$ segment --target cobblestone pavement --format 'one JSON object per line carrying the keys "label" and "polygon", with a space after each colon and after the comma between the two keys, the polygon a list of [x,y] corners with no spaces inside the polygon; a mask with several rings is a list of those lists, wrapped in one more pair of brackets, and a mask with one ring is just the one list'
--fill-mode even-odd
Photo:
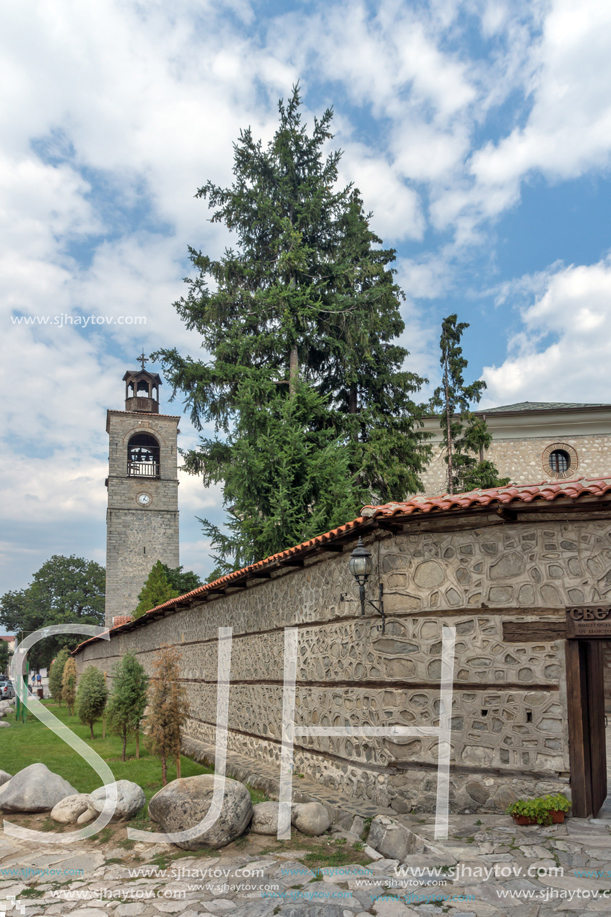
{"label": "cobblestone pavement", "polygon": [[[30,844],[0,834],[0,915],[70,915],[74,917],[99,917],[101,909],[119,917],[156,917],[163,915],[215,917],[233,913],[241,917],[363,917],[367,914],[389,917],[448,915],[452,917],[489,917],[500,914],[533,917],[611,913],[611,821],[570,819],[563,826],[517,828],[507,816],[451,816],[449,839],[443,843],[443,855],[411,857],[402,875],[399,862],[382,859],[364,865],[313,868],[312,853],[348,852],[348,842],[339,835],[316,842],[295,833],[290,849],[284,849],[272,838],[249,835],[243,846],[198,856],[167,845],[136,844],[128,850],[116,838],[104,846],[88,841],[66,847]],[[433,828],[415,816],[400,819],[421,835],[433,839]]]}

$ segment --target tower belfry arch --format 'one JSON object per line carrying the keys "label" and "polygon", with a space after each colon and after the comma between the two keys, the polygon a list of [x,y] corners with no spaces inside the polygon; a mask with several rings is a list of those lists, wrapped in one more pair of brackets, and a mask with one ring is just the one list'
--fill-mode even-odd
{"label": "tower belfry arch", "polygon": [[142,368],[127,371],[122,379],[125,384],[125,410],[107,410],[107,428],[109,439],[109,459],[107,525],[106,602],[105,624],[112,627],[113,619],[131,614],[138,603],[138,596],[154,563],[159,560],[171,567],[179,567],[179,536],[177,454],[178,416],[161,414],[159,410],[160,376],[145,369],[146,358],[143,352],[139,358]]}

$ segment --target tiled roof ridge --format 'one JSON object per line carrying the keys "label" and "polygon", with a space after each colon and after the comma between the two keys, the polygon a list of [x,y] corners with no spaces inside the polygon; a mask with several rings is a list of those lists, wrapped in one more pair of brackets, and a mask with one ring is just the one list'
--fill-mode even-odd
{"label": "tiled roof ridge", "polygon": [[130,415],[161,417],[180,419],[182,418],[182,415],[168,415],[163,413],[157,412],[158,413],[153,412],[125,411],[126,410],[108,408],[107,410],[108,412],[125,414]]}
{"label": "tiled roof ridge", "polygon": [[[501,487],[475,490],[459,494],[444,494],[434,497],[417,495],[407,501],[395,502],[374,506],[363,507],[361,516],[330,531],[205,584],[185,594],[169,600],[149,610],[137,620],[141,620],[154,613],[230,585],[237,579],[262,570],[312,547],[320,545],[356,530],[369,523],[377,516],[411,516],[415,514],[435,514],[496,505],[503,506],[514,503],[551,502],[564,496],[576,500],[586,496],[603,496],[611,491],[611,475],[590,479],[583,478],[526,485],[509,484]],[[87,644],[100,638],[93,637],[79,645],[74,652]]]}
{"label": "tiled roof ridge", "polygon": [[496,503],[503,505],[514,502],[529,503],[539,500],[550,502],[562,496],[567,496],[576,499],[587,494],[601,496],[611,490],[611,475],[588,479],[584,477],[569,480],[549,481],[525,485],[510,484],[495,488],[479,489],[452,495],[446,493],[433,497],[418,495],[409,500],[379,505],[364,506],[361,512],[367,518],[372,518],[378,515],[412,515],[417,512],[424,513],[449,510],[453,508],[468,508],[472,506],[485,506]]}

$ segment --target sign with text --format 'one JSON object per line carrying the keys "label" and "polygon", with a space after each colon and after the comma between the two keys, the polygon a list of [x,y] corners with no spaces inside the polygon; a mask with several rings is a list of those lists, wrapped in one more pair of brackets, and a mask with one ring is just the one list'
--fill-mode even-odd
{"label": "sign with text", "polygon": [[567,609],[566,618],[566,638],[602,638],[611,639],[611,605],[591,605],[589,606],[578,606]]}

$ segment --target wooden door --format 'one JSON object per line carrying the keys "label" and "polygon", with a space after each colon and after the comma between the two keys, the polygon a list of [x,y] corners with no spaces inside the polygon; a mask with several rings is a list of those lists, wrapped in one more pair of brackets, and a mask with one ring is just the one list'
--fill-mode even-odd
{"label": "wooden door", "polygon": [[602,645],[601,640],[567,640],[566,658],[567,662],[567,688],[571,781],[573,815],[580,817],[597,814],[604,802],[607,794],[605,715],[604,710],[604,671]]}

